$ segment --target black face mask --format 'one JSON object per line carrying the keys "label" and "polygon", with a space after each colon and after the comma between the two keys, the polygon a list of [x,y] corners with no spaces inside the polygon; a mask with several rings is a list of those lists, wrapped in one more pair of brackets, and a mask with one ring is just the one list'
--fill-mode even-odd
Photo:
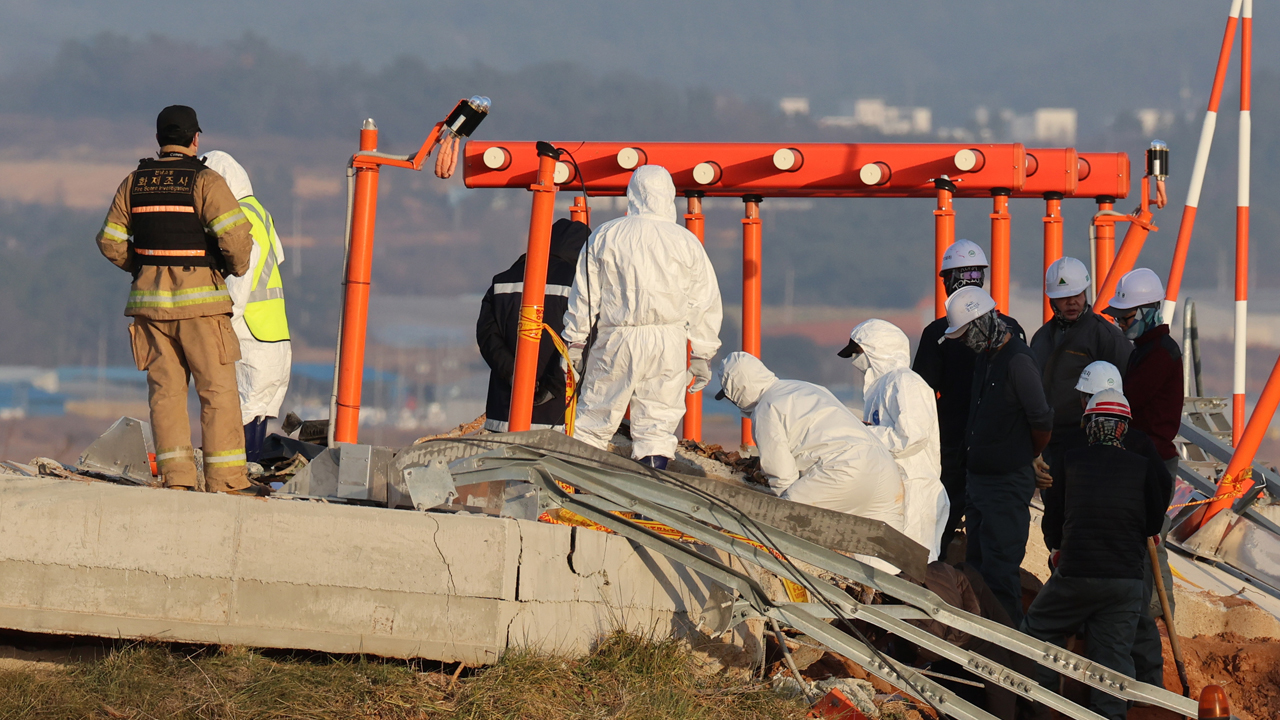
{"label": "black face mask", "polygon": [[962,287],[971,286],[983,287],[985,277],[985,269],[980,266],[954,268],[947,271],[943,279],[945,290],[949,296]]}

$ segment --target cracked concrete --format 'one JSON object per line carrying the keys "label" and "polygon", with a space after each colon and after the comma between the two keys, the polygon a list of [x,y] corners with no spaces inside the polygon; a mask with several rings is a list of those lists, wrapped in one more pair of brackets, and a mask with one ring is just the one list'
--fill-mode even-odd
{"label": "cracked concrete", "polygon": [[33,632],[142,638],[424,658],[477,665],[491,662],[509,647],[526,646],[566,653],[584,653],[603,635],[619,627],[659,636],[690,632],[713,585],[707,579],[615,536],[570,527],[474,515],[433,514],[311,502],[240,497],[0,475],[0,627]]}

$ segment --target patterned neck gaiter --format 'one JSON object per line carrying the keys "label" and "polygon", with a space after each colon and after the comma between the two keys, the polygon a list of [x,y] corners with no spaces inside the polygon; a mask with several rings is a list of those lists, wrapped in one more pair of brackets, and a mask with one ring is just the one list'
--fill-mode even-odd
{"label": "patterned neck gaiter", "polygon": [[1086,435],[1090,445],[1106,445],[1123,448],[1123,440],[1127,431],[1128,421],[1123,419],[1111,416],[1096,415],[1091,417],[1086,426]]}

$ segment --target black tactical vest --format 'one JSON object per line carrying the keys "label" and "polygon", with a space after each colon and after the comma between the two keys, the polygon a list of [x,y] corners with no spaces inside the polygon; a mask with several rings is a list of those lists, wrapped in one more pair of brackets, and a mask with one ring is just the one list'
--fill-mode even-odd
{"label": "black tactical vest", "polygon": [[134,174],[129,196],[132,210],[130,222],[134,248],[140,265],[219,267],[221,255],[214,237],[207,233],[194,207],[194,188],[196,175],[206,167],[202,161],[185,155],[173,160],[142,159]]}

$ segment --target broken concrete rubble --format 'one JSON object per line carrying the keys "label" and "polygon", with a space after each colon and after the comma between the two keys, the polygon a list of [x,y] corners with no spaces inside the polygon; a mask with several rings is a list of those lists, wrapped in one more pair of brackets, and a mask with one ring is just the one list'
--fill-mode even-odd
{"label": "broken concrete rubble", "polygon": [[527,646],[568,653],[585,652],[596,639],[617,628],[660,635],[691,633],[711,588],[708,579],[614,536],[567,527],[473,515],[427,514],[308,502],[289,502],[0,474],[0,627],[32,632],[142,638],[427,658],[476,665],[492,662],[509,647]]}
{"label": "broken concrete rubble", "polygon": [[[46,562],[0,554],[0,581],[14,562],[21,568],[12,575],[98,605],[86,616],[28,588],[29,598],[0,591],[0,626],[15,618],[38,631],[69,632],[97,623],[97,634],[145,636],[144,625],[164,624],[170,637],[196,642],[225,642],[349,652],[352,643],[377,654],[459,659],[469,653],[473,665],[517,645],[577,653],[605,630],[645,626],[650,634],[681,634],[700,644],[729,627],[738,627],[733,643],[700,650],[710,666],[760,667],[765,657],[761,636],[766,616],[819,639],[794,648],[798,656],[811,649],[825,659],[831,646],[871,669],[876,665],[815,620],[825,617],[819,603],[834,600],[880,628],[959,663],[964,657],[902,623],[942,613],[943,624],[971,633],[990,631],[900,584],[886,585],[836,554],[803,555],[857,538],[859,530],[842,540],[837,528],[815,528],[811,517],[783,532],[794,505],[760,492],[716,456],[740,464],[723,451],[694,446],[681,449],[694,459],[679,473],[655,473],[552,432],[441,439],[401,450],[351,445],[317,449],[290,484],[292,501],[200,496],[206,501],[237,503],[232,523],[223,511],[196,516],[196,522],[223,528],[207,546],[232,541],[233,560],[215,552],[191,558],[211,562],[211,569],[152,567],[145,542],[123,563],[114,544],[87,562],[80,556],[55,557],[54,570],[84,577],[74,591],[21,565]],[[788,554],[800,553],[792,567],[843,587],[843,576],[907,600],[907,606],[873,605],[862,593],[854,603],[797,579],[787,587],[779,578],[792,576],[770,554],[702,536],[693,520],[724,528],[741,541],[754,534],[737,513],[747,513],[779,533],[766,543]],[[638,513],[710,544],[695,549],[753,584],[763,595],[636,532],[659,524],[619,527],[612,515],[639,502]],[[585,513],[620,536],[577,528],[480,517],[466,513],[501,514],[501,508],[520,498],[532,499],[534,510],[556,508]],[[515,535],[479,533],[482,549],[468,554],[440,537],[459,538],[477,520],[515,523]],[[157,520],[144,512],[147,537],[163,537],[162,549],[180,557],[189,538]],[[341,578],[319,570],[276,572],[264,559],[282,551],[304,565],[330,564],[344,570]],[[152,596],[165,594],[150,575],[159,573],[182,590],[174,601],[183,608],[157,607]],[[319,509],[320,516],[272,518],[259,506]],[[135,617],[113,592],[135,592],[150,600]],[[323,522],[331,511],[373,513],[359,522]],[[204,616],[185,611],[211,591],[219,598]],[[106,576],[125,567],[135,586],[119,590]],[[365,542],[374,523],[403,540],[403,547],[382,536]],[[393,576],[397,570],[436,578],[434,586]],[[310,544],[271,542],[276,531],[291,538],[312,535]],[[471,577],[490,573],[495,558],[504,576],[499,583]],[[157,491],[81,482],[83,486],[165,495]],[[7,479],[0,479],[0,515],[12,517],[5,498]],[[9,465],[27,476],[46,474],[45,468]],[[422,529],[403,518],[421,518],[430,524],[430,540]],[[704,500],[729,503],[708,516]],[[842,679],[840,674],[812,675],[801,669],[810,680]],[[74,514],[75,526],[91,524],[86,511]],[[819,532],[810,549],[800,539],[808,531]],[[434,511],[427,514],[389,510],[389,506]],[[14,505],[30,510],[33,492]],[[986,717],[960,705],[961,717]],[[118,503],[109,503],[108,517],[120,517]],[[565,496],[566,482],[586,494]],[[26,542],[0,535],[5,546]],[[857,526],[846,515],[840,527]],[[437,617],[427,621],[433,599]]]}

